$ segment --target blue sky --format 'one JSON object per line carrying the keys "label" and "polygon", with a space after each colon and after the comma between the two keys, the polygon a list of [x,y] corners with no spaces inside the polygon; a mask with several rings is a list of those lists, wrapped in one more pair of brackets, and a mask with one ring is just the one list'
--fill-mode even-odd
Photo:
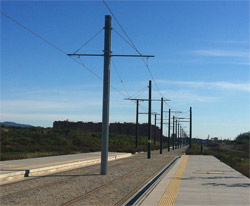
{"label": "blue sky", "polygon": [[[165,106],[165,110],[171,109],[186,112],[179,116],[187,117],[190,105],[193,109],[193,137],[205,138],[209,135],[225,138],[234,138],[240,133],[248,131],[250,123],[249,96],[250,91],[249,80],[249,1],[244,1],[107,1],[109,5],[122,25],[141,53],[156,55],[148,60],[149,67],[164,97],[172,100]],[[101,121],[102,97],[102,82],[84,68],[1,14],[1,121],[12,121],[40,126],[51,127],[54,120],[87,121]],[[104,26],[104,16],[110,13],[101,1],[1,1],[1,10],[60,48],[67,53],[73,53],[86,41]],[[135,103],[123,99],[132,95],[143,89],[140,98],[148,98],[147,90],[148,80],[152,79],[144,64],[140,58],[123,58],[113,57],[111,68],[111,85],[121,91],[124,95],[111,88],[110,122],[135,122]],[[112,49],[113,54],[137,54],[134,50],[114,32],[117,31],[125,36],[113,18]],[[82,62],[102,78],[103,72],[103,57],[82,57]],[[103,31],[79,52],[81,53],[103,53]],[[153,81],[153,99],[161,97]],[[160,112],[160,104],[153,102],[153,111]],[[147,115],[140,115],[140,123],[147,122]],[[142,103],[141,111],[147,110],[147,103]]]}

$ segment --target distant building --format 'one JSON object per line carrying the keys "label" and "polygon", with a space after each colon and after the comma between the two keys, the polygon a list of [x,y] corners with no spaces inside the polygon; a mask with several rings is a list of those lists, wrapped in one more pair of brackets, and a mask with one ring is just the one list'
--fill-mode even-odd
{"label": "distant building", "polygon": [[216,142],[220,139],[218,137],[214,137],[210,139],[212,140],[210,141]]}
{"label": "distant building", "polygon": [[[53,129],[66,130],[72,129],[76,129],[84,131],[95,132],[101,132],[102,130],[102,123],[86,122],[80,122],[82,121],[76,122],[71,122],[67,120],[65,121],[55,121],[53,124]],[[110,133],[122,134],[127,135],[135,135],[136,126],[137,125],[133,123],[129,123],[123,122],[125,123],[121,123],[117,122],[119,123],[110,123]],[[141,136],[147,136],[148,134],[148,124],[138,124],[138,135]],[[154,130],[156,133],[156,139],[159,140],[161,132],[160,128],[153,125],[151,130],[152,132],[152,140],[154,137]]]}

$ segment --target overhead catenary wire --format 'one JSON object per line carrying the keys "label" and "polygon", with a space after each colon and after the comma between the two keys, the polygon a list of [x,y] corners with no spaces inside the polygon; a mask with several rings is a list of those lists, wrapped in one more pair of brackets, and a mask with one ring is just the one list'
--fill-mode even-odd
{"label": "overhead catenary wire", "polygon": [[128,39],[134,49],[137,50],[138,53],[140,53],[137,49],[136,47],[130,38],[125,30],[122,26],[119,21],[114,14],[111,9],[105,1],[106,0],[103,0],[103,4],[104,3],[106,7],[109,11],[119,26]]}
{"label": "overhead catenary wire", "polygon": [[137,94],[134,98],[136,98],[143,94],[145,92],[145,88],[144,90]]}
{"label": "overhead catenary wire", "polygon": [[[119,26],[127,38],[130,43],[129,45],[140,55],[142,55],[142,54],[137,48],[125,30],[122,26],[117,18],[114,14],[110,7],[108,5],[105,0],[103,0],[103,2],[106,7],[109,11]],[[155,85],[157,89],[159,94],[163,97],[163,95],[160,90],[158,85],[148,65],[148,64],[142,56],[141,58],[145,65]],[[121,38],[124,39],[125,41],[125,38]],[[127,40],[126,42],[128,43]]]}
{"label": "overhead catenary wire", "polygon": [[[99,79],[99,80],[103,80],[103,78],[101,77],[95,72],[88,67],[82,62],[80,58],[79,57],[79,61],[73,57],[72,56],[68,56],[67,53],[54,44],[49,41],[40,35],[33,31],[29,28],[23,24],[16,20],[12,17],[8,15],[4,12],[0,10],[0,13],[6,17],[8,18],[15,23],[20,26],[27,31],[31,33],[37,37],[41,40],[48,44],[50,46],[62,53],[74,61],[82,66],[89,72]],[[115,87],[111,85],[111,88],[118,92],[119,93],[123,96],[126,97],[126,95],[124,94],[116,88]]]}
{"label": "overhead catenary wire", "polygon": [[124,83],[124,81],[123,81],[119,72],[113,60],[111,58],[111,63],[112,63],[117,75],[120,80],[121,83],[124,88],[127,95],[128,98],[130,96],[128,92],[128,90]]}
{"label": "overhead catenary wire", "polygon": [[145,87],[144,87],[140,90],[129,97],[129,98],[133,98],[131,97],[136,98],[139,96],[144,92],[145,92],[145,90],[149,87],[147,86]]}
{"label": "overhead catenary wire", "polygon": [[75,58],[70,56],[71,58],[72,59],[76,61],[77,63],[81,63],[79,64],[81,65],[86,69],[100,80],[103,80],[103,78],[101,77],[96,73],[87,67],[82,61],[80,57],[79,56],[79,61],[81,62],[78,62]]}
{"label": "overhead catenary wire", "polygon": [[[98,79],[103,81],[103,78],[101,77],[96,73],[92,70],[87,67],[82,61],[80,57],[79,58],[80,62],[79,62],[74,58],[72,56],[73,61],[74,60],[85,68],[91,73],[98,78]],[[109,86],[116,91],[121,95],[125,97],[127,97],[127,96],[115,87],[112,85]]]}
{"label": "overhead catenary wire", "polygon": [[[140,108],[145,112],[147,112],[147,107],[146,107],[143,105],[139,104],[139,108]],[[136,100],[131,100],[132,102],[136,104]]]}
{"label": "overhead catenary wire", "polygon": [[185,111],[184,110],[183,115],[185,113],[189,113],[191,111],[189,110]]}
{"label": "overhead catenary wire", "polygon": [[170,104],[171,103],[165,102],[166,105],[172,110],[172,109],[177,110],[179,109],[175,107]]}
{"label": "overhead catenary wire", "polygon": [[73,54],[75,54],[90,42],[99,34],[103,31],[103,28],[100,30],[89,39],[78,48]]}
{"label": "overhead catenary wire", "polygon": [[140,105],[142,110],[144,110],[144,112],[148,112],[148,107],[144,106],[145,105]]}
{"label": "overhead catenary wire", "polygon": [[[158,91],[160,95],[163,96],[163,95],[160,90],[157,83],[156,82],[156,81],[149,67],[148,62],[144,59],[146,58],[142,57],[141,58],[145,65],[148,70],[149,73],[151,77],[154,82],[157,89],[157,93]],[[130,46],[134,49],[135,49],[138,54],[141,55],[143,54],[140,52],[139,51],[135,46],[136,45],[132,44],[121,35],[118,31],[114,30],[120,37],[121,38]]]}
{"label": "overhead catenary wire", "polygon": [[[8,15],[2,11],[0,9],[1,14],[5,16],[15,23],[17,24],[27,31],[31,33],[37,37],[41,40],[48,44],[50,46],[62,53],[80,65],[93,75],[98,79],[102,81],[103,81],[103,78],[84,64],[80,57],[77,59],[72,56],[68,56],[67,53],[54,44],[43,37],[30,29],[28,27],[16,20],[12,17]],[[126,95],[122,93],[122,92],[112,85],[110,87],[121,95],[125,97],[127,97]],[[145,111],[146,111],[144,106],[142,105],[140,105],[140,108]],[[100,31],[101,32],[100,30],[98,33],[98,35]],[[86,41],[89,42],[90,40]],[[145,88],[147,88],[146,86]],[[85,44],[86,46],[86,43]]]}
{"label": "overhead catenary wire", "polygon": [[52,47],[56,49],[62,53],[66,55],[67,55],[67,53],[61,49],[59,48],[55,45],[44,38],[38,34],[34,32],[30,29],[18,21],[13,18],[2,11],[0,9],[1,14],[8,18],[20,26],[34,35],[40,39],[48,44]]}
{"label": "overhead catenary wire", "polygon": [[[49,41],[40,35],[33,31],[29,28],[4,12],[0,10],[1,14],[9,19],[27,31],[31,33],[38,38],[46,43],[50,46],[52,47],[63,54],[66,55],[74,61],[80,65],[84,68],[89,72],[95,76],[100,80],[103,80],[103,78],[84,64],[80,58],[79,59],[79,60],[71,56],[68,56],[66,52],[60,48],[50,41]],[[99,31],[94,35],[94,36],[82,45],[79,49],[83,48],[87,44],[100,33],[103,29]],[[118,92],[120,94],[125,97],[128,97],[119,90],[115,87],[111,85],[111,88]],[[130,45],[133,48],[141,55],[141,54],[138,50],[133,43],[129,37],[129,41],[131,41]],[[144,58],[142,56],[143,61],[149,70],[148,65]],[[154,78],[153,79],[153,74],[151,73],[153,81],[156,82]],[[171,105],[166,102],[166,104],[167,104],[172,107]],[[159,87],[157,87],[159,91]],[[143,107],[145,106],[140,105]],[[189,112],[189,109],[188,111],[185,112]],[[129,43],[128,40],[127,43]],[[145,88],[147,88],[146,86]],[[161,96],[163,96],[162,94]],[[149,71],[150,73],[150,70]],[[157,86],[157,83],[156,84]]]}
{"label": "overhead catenary wire", "polygon": [[123,34],[121,34],[114,28],[113,27],[113,31],[123,40],[131,47],[134,49],[134,47],[129,41],[125,39],[126,38],[121,35]]}

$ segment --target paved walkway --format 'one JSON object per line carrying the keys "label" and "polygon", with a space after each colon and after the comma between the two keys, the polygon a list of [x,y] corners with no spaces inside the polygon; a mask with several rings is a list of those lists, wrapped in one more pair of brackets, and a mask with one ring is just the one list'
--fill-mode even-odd
{"label": "paved walkway", "polygon": [[[90,153],[82,153],[78,154],[66,155],[55,156],[35,158],[16,160],[4,161],[0,161],[0,182],[7,182],[12,180],[24,178],[24,176],[31,176],[48,174],[52,172],[56,172],[79,167],[91,165],[95,164],[100,163],[101,159],[101,152],[94,152]],[[108,159],[109,161],[117,159],[124,158],[128,157],[132,155],[131,153],[123,153],[109,152],[109,156]]]}
{"label": "paved walkway", "polygon": [[183,206],[187,205],[194,206],[196,205],[219,206],[231,205],[236,206],[250,206],[250,180],[238,172],[212,156],[192,156],[184,155],[179,160],[154,189],[141,203],[141,205],[160,205],[158,206],[167,205]]}

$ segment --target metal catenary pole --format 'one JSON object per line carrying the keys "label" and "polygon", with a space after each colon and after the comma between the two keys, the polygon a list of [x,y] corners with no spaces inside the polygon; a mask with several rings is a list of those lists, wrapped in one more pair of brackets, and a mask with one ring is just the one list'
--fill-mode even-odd
{"label": "metal catenary pole", "polygon": [[190,148],[192,145],[192,107],[190,107],[190,136],[189,139],[190,137],[189,144]]}
{"label": "metal catenary pole", "polygon": [[180,148],[180,123],[178,121],[178,148]]}
{"label": "metal catenary pole", "polygon": [[171,121],[171,109],[169,109],[169,117],[168,122],[169,120],[168,125],[168,153],[170,150],[170,137],[171,139],[170,135]]}
{"label": "metal catenary pole", "polygon": [[176,145],[177,143],[176,148],[178,147],[178,143],[177,130],[177,117],[176,120],[175,124],[176,124],[175,130],[177,131],[175,131],[176,137],[175,141],[177,141]]}
{"label": "metal catenary pole", "polygon": [[175,126],[174,128],[175,122],[175,116],[173,116],[173,135],[172,133],[173,139],[173,151],[175,148],[175,133],[174,135],[175,129],[174,131]]}
{"label": "metal catenary pole", "polygon": [[[146,98],[142,99],[128,98],[125,98],[125,100],[129,100],[136,101],[137,103],[137,107],[138,109],[136,110],[136,114],[138,117],[136,118],[137,124],[136,122],[136,127],[137,145],[138,143],[138,124],[139,114],[148,114],[149,116],[149,112],[147,113],[139,113],[139,102],[142,101],[146,101],[150,102],[149,104],[151,105],[151,102],[154,101],[162,101],[161,99],[144,99]],[[150,131],[150,152],[151,150],[151,128],[152,130],[151,125],[151,116],[150,118],[150,129],[149,127]],[[156,113],[151,113],[151,115],[155,114],[155,129],[157,129],[156,124],[157,119],[157,115],[160,115]],[[150,82],[149,85],[150,83],[149,90],[150,96],[152,96],[151,93],[152,93],[151,90],[152,92],[151,80]],[[165,101],[169,101],[171,100],[165,99],[163,99],[163,102]],[[150,109],[151,111],[151,108]]]}
{"label": "metal catenary pole", "polygon": [[184,139],[183,130],[181,126],[181,132],[182,142],[182,146],[184,146]]}
{"label": "metal catenary pole", "polygon": [[148,106],[148,145],[147,158],[150,159],[151,157],[151,80],[149,80],[149,91]]}
{"label": "metal catenary pole", "polygon": [[160,144],[160,154],[162,154],[163,140],[163,96],[161,99],[161,129]]}
{"label": "metal catenary pole", "polygon": [[153,120],[155,120],[154,125],[155,126],[154,129],[154,146],[156,143],[156,123],[157,117],[157,113],[155,113],[154,116],[155,119]]}
{"label": "metal catenary pole", "polygon": [[182,128],[180,124],[180,147],[182,147]]}
{"label": "metal catenary pole", "polygon": [[136,100],[136,136],[135,143],[135,147],[138,148],[138,118],[139,114],[138,116],[139,110],[139,100]]}
{"label": "metal catenary pole", "polygon": [[177,143],[179,149],[179,122],[177,118],[177,129],[176,127],[177,133]]}
{"label": "metal catenary pole", "polygon": [[101,174],[105,175],[106,173],[107,175],[107,165],[108,153],[109,131],[109,116],[110,94],[110,61],[111,57],[139,57],[137,58],[148,57],[146,58],[155,57],[152,55],[141,55],[143,54],[135,55],[121,55],[117,54],[113,55],[111,53],[111,30],[112,18],[110,15],[106,15],[105,18],[105,24],[104,31],[105,29],[104,38],[104,53],[102,54],[80,54],[76,53],[70,54],[66,54],[69,56],[77,56],[79,57],[84,56],[95,57],[99,56],[100,57],[104,56],[104,65],[103,86],[103,98],[102,119],[102,142],[101,163]]}
{"label": "metal catenary pole", "polygon": [[102,120],[102,142],[101,163],[101,174],[103,175],[107,174],[108,151],[109,135],[109,115],[110,95],[110,65],[111,45],[111,28],[112,20],[111,16],[107,15],[105,17],[105,21],[104,52],[104,71],[103,92],[103,99]]}

